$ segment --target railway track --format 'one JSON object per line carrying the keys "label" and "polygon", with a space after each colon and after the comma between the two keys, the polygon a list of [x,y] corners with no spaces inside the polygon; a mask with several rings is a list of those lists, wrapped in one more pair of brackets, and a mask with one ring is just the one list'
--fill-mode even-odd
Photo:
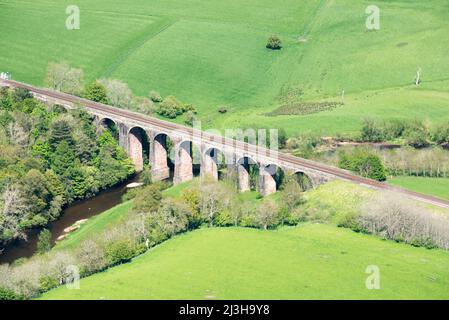
{"label": "railway track", "polygon": [[39,88],[26,84],[10,80],[0,80],[0,82],[11,87],[18,87],[30,90],[31,92],[70,103],[71,104],[79,104],[91,109],[107,114],[122,117],[149,125],[154,126],[163,130],[174,131],[180,131],[190,133],[193,138],[218,142],[228,147],[236,148],[240,151],[245,152],[266,152],[279,160],[294,165],[298,165],[321,172],[333,175],[341,179],[380,190],[399,193],[409,198],[422,202],[440,207],[449,209],[449,201],[404,189],[392,186],[373,180],[354,175],[344,170],[279,152],[268,150],[243,142],[204,132],[180,125],[143,115],[130,111],[94,102],[81,98],[67,94],[46,89]]}

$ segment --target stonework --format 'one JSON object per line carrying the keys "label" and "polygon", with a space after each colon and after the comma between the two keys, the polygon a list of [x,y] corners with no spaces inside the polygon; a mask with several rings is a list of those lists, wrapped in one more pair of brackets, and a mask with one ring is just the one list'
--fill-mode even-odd
{"label": "stonework", "polygon": [[276,192],[276,182],[275,178],[271,175],[269,171],[266,170],[264,166],[263,165],[260,169],[259,180],[260,194],[263,196],[267,196],[272,194]]}
{"label": "stonework", "polygon": [[[138,128],[147,134],[150,152],[149,158],[152,169],[152,177],[155,182],[169,178],[170,174],[167,158],[167,136],[174,142],[175,166],[174,179],[175,184],[193,179],[191,140],[202,152],[213,147],[219,152],[226,154],[228,170],[228,175],[238,178],[238,187],[241,192],[250,191],[250,180],[248,164],[241,164],[236,161],[245,157],[260,168],[259,184],[261,194],[265,196],[271,194],[276,191],[276,182],[273,176],[265,171],[265,167],[260,163],[273,163],[287,174],[301,172],[308,176],[314,188],[337,177],[335,175],[318,170],[313,169],[313,166],[305,166],[286,160],[282,161],[271,155],[256,152],[248,146],[235,148],[222,144],[222,139],[215,139],[208,138],[207,142],[193,138],[188,128],[171,124],[174,129],[167,129],[167,125],[159,126],[156,119],[151,122],[141,121],[129,111],[122,110],[109,106],[96,107],[85,104],[86,110],[95,117],[96,124],[101,125],[102,119],[109,119],[117,125],[119,144],[128,154],[136,166],[137,171],[143,170],[143,158],[142,151],[148,148],[142,145],[143,138],[133,132],[131,128]],[[72,102],[71,96],[51,93],[47,94],[41,89],[26,86],[33,94],[35,98],[49,105],[57,104],[70,109],[83,102]],[[218,165],[214,152],[213,156],[204,154],[201,158],[201,173],[203,177],[208,176],[218,181]],[[19,83],[0,79],[0,86],[6,86],[12,88],[23,85]],[[162,129],[165,133],[161,134]]]}

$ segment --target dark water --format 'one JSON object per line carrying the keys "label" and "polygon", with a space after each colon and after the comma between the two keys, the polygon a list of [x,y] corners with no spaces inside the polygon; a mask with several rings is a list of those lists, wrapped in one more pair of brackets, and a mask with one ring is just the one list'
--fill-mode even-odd
{"label": "dark water", "polygon": [[[64,210],[58,220],[49,224],[48,228],[52,235],[52,243],[54,244],[57,238],[64,234],[64,229],[71,226],[80,220],[89,218],[99,214],[121,203],[121,197],[126,191],[126,185],[139,179],[136,176],[128,180],[107,190],[102,191],[96,196],[86,200],[75,202]],[[19,240],[7,245],[0,257],[0,263],[10,263],[17,259],[30,257],[36,252],[39,229],[34,229],[27,232],[27,240]]]}

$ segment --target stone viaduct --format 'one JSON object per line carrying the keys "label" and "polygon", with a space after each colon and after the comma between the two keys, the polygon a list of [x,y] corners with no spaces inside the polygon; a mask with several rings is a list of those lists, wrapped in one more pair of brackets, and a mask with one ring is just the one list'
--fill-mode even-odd
{"label": "stone viaduct", "polygon": [[130,111],[101,104],[70,95],[46,89],[39,88],[15,81],[0,79],[0,87],[24,88],[33,93],[34,97],[49,105],[60,105],[66,108],[71,108],[82,106],[93,116],[98,125],[111,126],[117,127],[119,144],[126,150],[138,170],[142,170],[146,158],[151,165],[154,180],[160,180],[167,179],[172,172],[175,185],[193,178],[195,165],[199,169],[201,176],[210,179],[217,180],[220,176],[220,168],[227,168],[226,172],[237,179],[239,191],[249,191],[252,183],[258,182],[260,193],[265,196],[271,194],[277,190],[278,182],[276,178],[279,172],[294,175],[309,182],[311,187],[316,187],[325,182],[335,179],[345,180],[375,189],[398,193],[411,199],[448,209],[449,201],[392,186],[373,180],[354,175],[347,171],[279,152],[275,150],[269,150],[263,147],[224,137],[220,135],[179,125]]}
{"label": "stone viaduct", "polygon": [[272,150],[186,127],[125,110],[97,103],[62,93],[34,87],[14,81],[0,79],[0,86],[25,88],[31,91],[35,98],[49,105],[60,105],[66,108],[73,108],[77,106],[83,106],[93,117],[98,125],[114,127],[118,132],[119,145],[123,147],[135,164],[137,171],[142,171],[146,158],[151,166],[153,181],[168,179],[172,171],[174,185],[193,179],[195,166],[199,169],[201,177],[215,180],[219,179],[220,168],[226,168],[227,175],[234,175],[238,182],[238,189],[243,192],[251,189],[251,182],[257,181],[260,193],[264,196],[274,193],[279,185],[278,177],[288,174],[294,174],[311,187],[315,187],[322,183],[338,177],[334,174],[306,165],[282,159],[279,152]]}

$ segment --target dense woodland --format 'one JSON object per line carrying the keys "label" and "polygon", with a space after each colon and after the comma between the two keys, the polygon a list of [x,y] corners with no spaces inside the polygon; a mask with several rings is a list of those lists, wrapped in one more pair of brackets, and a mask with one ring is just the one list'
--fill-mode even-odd
{"label": "dense woodland", "polygon": [[0,244],[25,236],[25,229],[41,227],[58,218],[65,204],[94,195],[103,189],[114,185],[132,175],[135,170],[133,165],[123,149],[118,145],[111,131],[94,126],[91,118],[81,107],[68,111],[59,106],[49,107],[34,99],[30,93],[23,89],[12,90],[1,87],[0,97]]}

